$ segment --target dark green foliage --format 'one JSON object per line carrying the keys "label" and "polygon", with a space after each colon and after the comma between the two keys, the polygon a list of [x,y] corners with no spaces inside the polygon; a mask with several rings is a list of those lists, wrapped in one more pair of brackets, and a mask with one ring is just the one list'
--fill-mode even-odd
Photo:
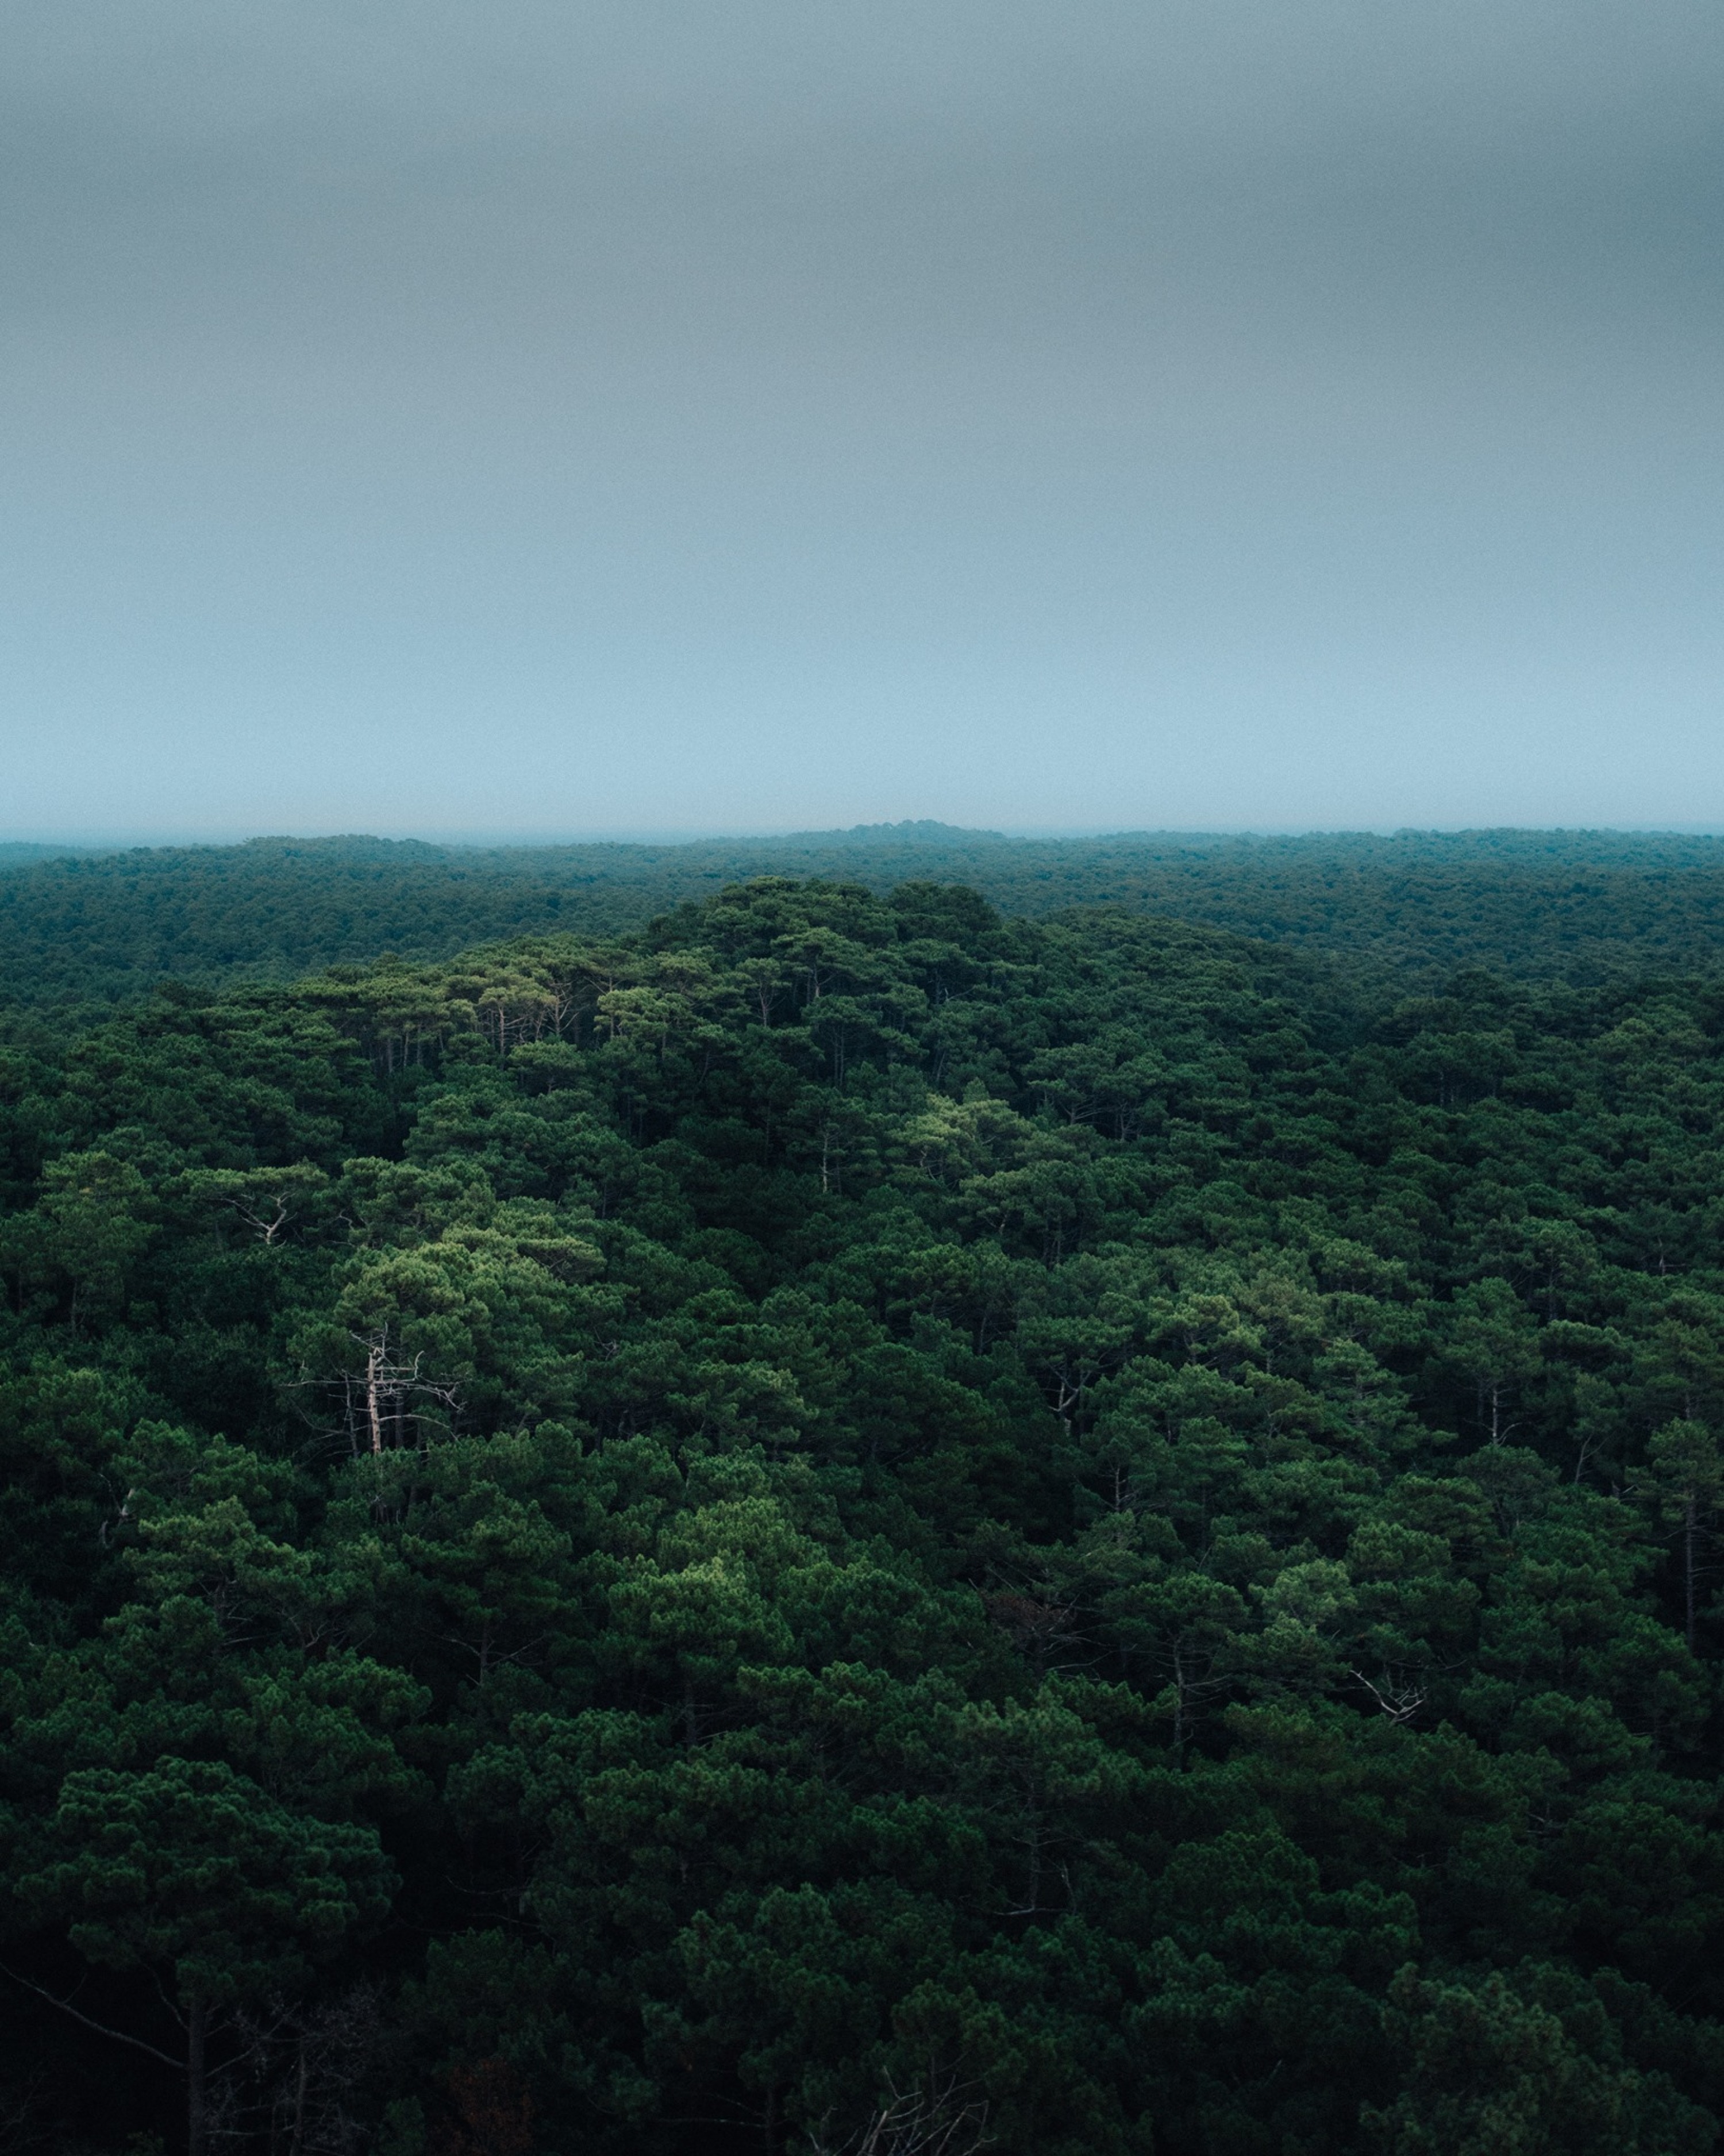
{"label": "dark green foliage", "polygon": [[[437,957],[493,938],[562,931],[594,936],[634,931],[679,905],[705,902],[741,878],[837,878],[884,894],[908,880],[962,883],[1019,917],[1099,904],[1203,922],[1256,937],[1345,952],[1377,975],[1435,983],[1460,965],[1480,964],[1526,978],[1597,982],[1650,967],[1681,974],[1716,970],[1724,957],[1724,838],[1662,834],[1496,831],[1285,837],[1142,833],[1078,839],[1018,839],[925,822],[758,839],[481,848],[362,838],[254,840],[243,845],[79,852],[0,847],[0,1002],[63,1004],[131,996],[167,977],[213,986],[242,978],[285,981],[333,963],[369,962],[383,952]],[[1487,1024],[1466,1040],[1446,1044],[1435,1083],[1485,1077],[1499,1043]],[[1129,1040],[1085,1045],[1086,1055],[1131,1062]]]}
{"label": "dark green foliage", "polygon": [[20,2038],[0,2066],[6,2146],[96,2153],[153,2133],[193,2146],[418,2156],[994,2148],[1014,2156],[1451,2156],[1711,2149],[1724,2107],[1724,1840],[1717,1815],[1724,1563],[1724,991],[1702,976],[1518,983],[1478,969],[1387,999],[1314,954],[1105,910],[1005,921],[968,889],[761,880],[608,943],[557,934],[212,994],[157,994],[83,1029],[21,1027],[5,1060],[0,1398],[0,1958]]}

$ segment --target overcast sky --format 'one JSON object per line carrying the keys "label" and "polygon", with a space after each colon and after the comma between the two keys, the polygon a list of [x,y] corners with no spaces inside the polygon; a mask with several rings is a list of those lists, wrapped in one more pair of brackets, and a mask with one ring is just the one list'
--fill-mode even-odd
{"label": "overcast sky", "polygon": [[1724,822],[1724,12],[1715,0],[13,0],[0,12],[1,835],[236,835],[281,830],[536,835],[797,828],[918,815],[1013,829]]}

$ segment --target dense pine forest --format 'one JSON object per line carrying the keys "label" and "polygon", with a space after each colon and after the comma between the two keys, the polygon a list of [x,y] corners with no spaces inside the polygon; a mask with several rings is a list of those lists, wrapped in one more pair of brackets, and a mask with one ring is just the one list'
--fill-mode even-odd
{"label": "dense pine forest", "polygon": [[[0,1090],[0,2148],[89,2156],[1701,2156],[1723,2120],[1724,1172],[1724,852],[1715,840],[1255,842],[1089,858],[1084,889],[1002,840],[857,836],[855,865],[685,892],[650,876],[546,921],[551,875],[331,848],[295,884],[276,850],[53,860],[6,870]],[[998,866],[944,882],[957,841]]]}
{"label": "dense pine forest", "polygon": [[1428,988],[1461,965],[1483,965],[1520,977],[1599,982],[1646,964],[1685,973],[1724,966],[1724,836],[1533,831],[1265,837],[1143,834],[1082,839],[1024,839],[923,822],[752,840],[487,848],[356,838],[63,854],[0,846],[0,1009],[23,1003],[123,1000],[169,977],[212,987],[241,979],[290,980],[333,963],[372,961],[385,953],[436,958],[505,937],[556,931],[604,936],[644,927],[653,916],[760,875],[859,882],[883,896],[906,880],[963,883],[1017,917],[1096,903],[1199,921],[1249,936],[1347,953],[1352,963]]}

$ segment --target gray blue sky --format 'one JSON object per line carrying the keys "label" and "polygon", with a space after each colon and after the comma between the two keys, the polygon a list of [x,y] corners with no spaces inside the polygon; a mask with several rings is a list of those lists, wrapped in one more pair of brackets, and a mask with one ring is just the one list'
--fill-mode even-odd
{"label": "gray blue sky", "polygon": [[916,815],[1012,829],[1724,822],[1724,13],[1713,0],[13,0],[0,43],[0,835],[241,835],[265,829],[539,834],[792,829]]}

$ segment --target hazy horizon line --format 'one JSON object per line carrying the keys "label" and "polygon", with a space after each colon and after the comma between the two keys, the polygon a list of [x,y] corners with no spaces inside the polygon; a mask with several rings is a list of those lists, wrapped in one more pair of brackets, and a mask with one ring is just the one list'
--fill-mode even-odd
{"label": "hazy horizon line", "polygon": [[1111,839],[1206,839],[1248,838],[1380,838],[1480,835],[1724,837],[1724,822],[1600,824],[1455,823],[999,826],[957,824],[939,819],[906,819],[841,825],[742,829],[719,827],[632,827],[576,829],[511,826],[496,829],[434,826],[410,829],[275,830],[236,826],[173,828],[108,827],[0,831],[0,848],[85,851],[221,850],[265,843],[323,844],[341,840],[422,844],[480,850],[606,845],[680,845],[767,844],[869,835],[888,842],[894,834],[921,832],[1008,843],[1077,843]]}

